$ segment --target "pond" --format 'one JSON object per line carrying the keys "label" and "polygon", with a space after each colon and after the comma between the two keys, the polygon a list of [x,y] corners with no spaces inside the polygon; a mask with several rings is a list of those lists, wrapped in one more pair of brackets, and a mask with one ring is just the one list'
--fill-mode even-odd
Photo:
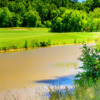
{"label": "pond", "polygon": [[[78,59],[77,59],[81,54],[81,49],[82,45],[69,45],[67,46],[57,46],[41,48],[33,49],[26,51],[14,52],[0,53],[0,92],[3,93],[8,90],[16,90],[20,91],[24,89],[31,89],[28,91],[34,90],[38,89],[36,88],[44,87],[49,85],[50,86],[54,85],[67,86],[69,87],[73,85],[73,78],[75,75],[75,74],[79,72],[79,71],[78,67],[82,65],[82,62],[78,61]],[[3,99],[3,95],[1,98]]]}

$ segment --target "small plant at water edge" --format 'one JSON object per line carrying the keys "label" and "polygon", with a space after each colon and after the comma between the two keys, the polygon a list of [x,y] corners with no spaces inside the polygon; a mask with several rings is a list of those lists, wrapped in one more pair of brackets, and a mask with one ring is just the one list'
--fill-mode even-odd
{"label": "small plant at water edge", "polygon": [[25,42],[24,48],[28,49],[26,48],[28,48],[28,43],[26,39]]}

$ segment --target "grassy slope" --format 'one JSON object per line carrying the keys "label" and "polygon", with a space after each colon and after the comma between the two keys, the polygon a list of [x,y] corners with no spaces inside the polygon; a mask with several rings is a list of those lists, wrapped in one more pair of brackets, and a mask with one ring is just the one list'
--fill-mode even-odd
{"label": "grassy slope", "polygon": [[83,32],[83,33],[81,32],[67,33],[68,34],[64,33],[53,33],[48,31],[51,29],[45,28],[28,28],[28,30],[16,30],[19,29],[26,29],[24,28],[13,28],[15,29],[11,28],[13,29],[9,28],[1,28],[0,31],[0,48],[6,46],[4,47],[8,46],[8,47],[12,45],[15,45],[19,47],[19,48],[23,48],[24,43],[25,45],[25,40],[29,41],[28,42],[29,48],[31,45],[33,40],[42,41],[46,41],[51,40],[51,45],[56,44],[73,44],[75,42],[79,43],[83,43],[83,41],[87,43],[90,42],[91,42],[97,38],[100,37],[100,33]]}

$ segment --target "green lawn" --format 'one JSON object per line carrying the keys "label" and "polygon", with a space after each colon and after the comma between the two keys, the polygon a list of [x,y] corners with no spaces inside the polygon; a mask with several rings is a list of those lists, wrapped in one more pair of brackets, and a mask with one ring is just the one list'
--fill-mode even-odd
{"label": "green lawn", "polygon": [[50,29],[46,28],[25,28],[27,29],[23,28],[0,28],[0,48],[1,50],[5,48],[11,49],[11,47],[12,45],[17,47],[18,48],[24,48],[25,42],[26,39],[28,47],[32,47],[32,44],[34,40],[38,43],[41,42],[47,42],[49,40],[51,41],[50,45],[62,44],[66,44],[81,43],[85,43],[83,42],[87,43],[92,42],[98,38],[100,37],[100,33],[98,32],[75,32],[71,33],[73,32],[65,33],[54,33],[50,32]]}

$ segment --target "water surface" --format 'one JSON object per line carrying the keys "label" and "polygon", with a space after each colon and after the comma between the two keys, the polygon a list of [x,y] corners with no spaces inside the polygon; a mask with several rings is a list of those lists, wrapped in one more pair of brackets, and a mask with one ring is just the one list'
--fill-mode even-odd
{"label": "water surface", "polygon": [[47,85],[59,85],[57,84],[64,85],[69,85],[69,86],[73,84],[73,78],[78,71],[78,66],[82,65],[81,64],[81,62],[76,59],[81,55],[81,49],[82,45],[70,45],[68,46],[58,46],[42,48],[32,49],[27,51],[13,52],[4,53],[0,53],[0,90],[1,92],[6,90],[17,89],[23,89],[24,87],[29,88],[35,88]]}
{"label": "water surface", "polygon": [[57,77],[61,77],[71,75],[76,73],[75,71],[77,68],[78,62],[77,58],[80,56],[81,52],[80,47],[82,46],[78,45],[72,46],[58,46],[42,48],[34,49],[26,51],[15,52],[11,53],[0,53],[0,90],[3,90],[13,88],[21,88],[25,86],[25,87],[30,86],[35,87],[33,86],[39,85],[38,82],[39,81],[52,79],[56,79]]}

